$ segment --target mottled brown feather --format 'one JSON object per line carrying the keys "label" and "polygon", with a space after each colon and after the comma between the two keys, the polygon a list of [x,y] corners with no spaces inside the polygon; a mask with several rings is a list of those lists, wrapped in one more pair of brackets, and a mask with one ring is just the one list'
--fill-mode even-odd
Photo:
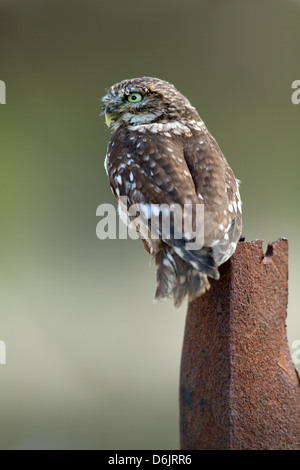
{"label": "mottled brown feather", "polygon": [[[126,196],[128,205],[142,203],[148,207],[152,204],[192,204],[193,208],[192,216],[194,228],[197,221],[195,208],[197,204],[204,204],[204,247],[198,250],[190,250],[186,248],[185,232],[182,240],[175,240],[173,232],[168,239],[160,235],[160,240],[147,240],[156,260],[157,270],[157,282],[156,299],[163,299],[172,295],[176,306],[180,305],[186,294],[191,300],[204,292],[209,286],[207,275],[218,278],[217,267],[229,258],[234,251],[241,232],[241,205],[237,182],[232,171],[215,140],[210,134],[197,112],[183,95],[167,82],[151,77],[126,80],[111,87],[103,101],[103,110],[111,117],[114,133],[108,146],[106,161],[106,168],[112,189],[116,197]],[[128,101],[129,93],[140,93],[143,99],[133,104]]]}

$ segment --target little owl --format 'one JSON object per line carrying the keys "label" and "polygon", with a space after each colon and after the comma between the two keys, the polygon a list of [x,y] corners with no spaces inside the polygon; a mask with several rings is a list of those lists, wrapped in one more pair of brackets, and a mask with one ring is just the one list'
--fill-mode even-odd
{"label": "little owl", "polygon": [[[160,300],[173,296],[175,306],[179,306],[185,297],[190,301],[204,293],[210,286],[207,276],[219,279],[218,266],[225,262],[234,252],[241,233],[241,202],[237,181],[218,145],[189,101],[168,82],[155,78],[143,77],[123,81],[111,87],[102,100],[107,125],[114,131],[106,152],[105,167],[113,193],[118,200],[120,217],[130,227],[135,229],[146,243],[155,260],[157,282],[155,299]],[[137,205],[139,217],[135,218],[130,210],[131,205]],[[163,215],[169,222],[169,230],[163,230]],[[200,244],[195,242],[198,232],[202,234]]]}

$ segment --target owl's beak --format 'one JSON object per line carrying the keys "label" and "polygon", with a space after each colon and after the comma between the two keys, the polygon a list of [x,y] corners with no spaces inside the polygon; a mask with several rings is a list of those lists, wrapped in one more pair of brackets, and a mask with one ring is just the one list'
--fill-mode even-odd
{"label": "owl's beak", "polygon": [[109,129],[112,119],[112,115],[110,113],[106,112],[105,115],[105,120],[108,127]]}

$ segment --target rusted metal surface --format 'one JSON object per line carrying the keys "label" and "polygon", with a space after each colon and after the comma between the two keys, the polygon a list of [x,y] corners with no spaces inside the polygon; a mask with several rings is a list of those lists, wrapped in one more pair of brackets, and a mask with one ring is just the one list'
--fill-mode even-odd
{"label": "rusted metal surface", "polygon": [[187,316],[182,356],[180,384],[181,449],[300,449],[300,394],[299,379],[290,355],[285,328],[288,288],[288,243],[284,238],[268,246],[267,253],[263,254],[262,241],[240,242],[233,257],[220,268],[221,278],[217,281],[211,280],[211,289],[203,296],[190,303]]}

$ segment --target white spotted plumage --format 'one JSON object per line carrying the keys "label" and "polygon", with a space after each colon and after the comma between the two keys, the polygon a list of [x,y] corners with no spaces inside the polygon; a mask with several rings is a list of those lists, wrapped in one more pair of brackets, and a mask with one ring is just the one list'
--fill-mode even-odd
{"label": "white spotted plumage", "polygon": [[[186,98],[167,82],[149,77],[143,77],[137,79],[125,80],[113,86],[103,99],[103,110],[107,117],[107,121],[114,132],[108,147],[105,166],[114,194],[118,199],[125,196],[129,204],[141,204],[142,221],[139,231],[140,237],[145,238],[155,259],[157,271],[157,280],[156,299],[162,300],[172,295],[176,306],[181,304],[185,296],[192,300],[205,292],[209,287],[208,277],[219,278],[218,266],[223,263],[233,254],[241,233],[241,203],[237,181],[215,139],[211,136],[202,120]],[[196,209],[198,204],[204,205],[203,246],[195,251],[187,248],[187,242],[193,239],[194,230],[184,230],[180,239],[176,238],[178,228],[173,219],[172,233],[166,238],[161,226],[153,223],[152,216],[158,217],[161,212],[158,207],[163,204],[177,204],[183,208],[186,203],[192,207],[191,214],[182,216],[182,223],[191,222],[190,228],[197,224]],[[129,226],[132,226],[132,217],[126,211],[124,204],[120,202],[120,213]],[[173,212],[164,210],[170,218]],[[133,101],[129,102],[128,96],[134,96]],[[153,229],[157,237],[152,239]]]}

